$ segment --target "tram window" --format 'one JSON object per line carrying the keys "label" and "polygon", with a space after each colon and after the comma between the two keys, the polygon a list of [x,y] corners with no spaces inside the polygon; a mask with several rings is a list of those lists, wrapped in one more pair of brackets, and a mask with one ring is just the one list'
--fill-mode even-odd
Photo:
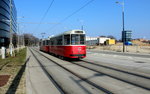
{"label": "tram window", "polygon": [[45,41],[43,41],[43,45],[45,45]]}
{"label": "tram window", "polygon": [[55,37],[54,40],[54,45],[57,45],[57,41]]}
{"label": "tram window", "polygon": [[54,41],[52,39],[51,44],[52,45],[54,45]]}
{"label": "tram window", "polygon": [[71,35],[71,44],[73,45],[77,44],[74,42],[76,41],[75,36],[77,35]]}
{"label": "tram window", "polygon": [[71,37],[71,44],[74,45],[79,45],[80,43],[80,35],[78,34],[72,34]]}
{"label": "tram window", "polygon": [[46,41],[44,39],[44,45],[46,45]]}
{"label": "tram window", "polygon": [[57,37],[57,45],[62,45],[62,36],[58,36],[60,37]]}
{"label": "tram window", "polygon": [[51,41],[51,45],[54,45],[54,39],[52,37]]}
{"label": "tram window", "polygon": [[76,45],[85,44],[85,35],[81,34],[72,34],[71,37],[71,43],[72,45]]}
{"label": "tram window", "polygon": [[46,45],[46,39],[44,42],[44,45]]}
{"label": "tram window", "polygon": [[70,35],[64,35],[64,43],[65,45],[69,45],[70,43]]}
{"label": "tram window", "polygon": [[46,40],[46,45],[48,45],[49,40]]}
{"label": "tram window", "polygon": [[51,45],[51,40],[49,40],[48,45]]}
{"label": "tram window", "polygon": [[52,41],[51,39],[49,45],[52,45]]}
{"label": "tram window", "polygon": [[80,35],[80,44],[85,44],[85,35],[81,34],[83,35]]}
{"label": "tram window", "polygon": [[51,45],[51,40],[49,40],[48,43],[48,45]]}

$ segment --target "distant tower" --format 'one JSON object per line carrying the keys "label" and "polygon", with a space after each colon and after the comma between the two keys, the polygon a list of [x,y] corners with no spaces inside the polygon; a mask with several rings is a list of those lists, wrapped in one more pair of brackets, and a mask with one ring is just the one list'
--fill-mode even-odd
{"label": "distant tower", "polygon": [[132,31],[128,31],[130,30],[126,31],[122,31],[122,42],[124,42],[124,43],[128,41],[131,41],[132,37],[131,38],[132,34]]}

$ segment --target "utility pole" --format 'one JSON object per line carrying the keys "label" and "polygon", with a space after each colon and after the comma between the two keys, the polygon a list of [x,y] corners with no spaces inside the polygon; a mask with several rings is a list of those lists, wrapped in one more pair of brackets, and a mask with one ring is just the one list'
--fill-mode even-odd
{"label": "utility pole", "polygon": [[10,0],[10,42],[9,46],[10,50],[10,55],[13,56],[14,47],[12,42],[13,38],[12,31],[12,0]]}
{"label": "utility pole", "polygon": [[[123,28],[123,34],[124,32],[124,2],[123,0],[122,7],[122,16]],[[125,52],[125,38],[123,38],[123,52]]]}
{"label": "utility pole", "polygon": [[[124,0],[123,1],[123,2],[116,2],[117,4],[121,4],[122,6],[122,25],[123,25],[122,29],[123,29],[122,33],[122,37],[124,36],[124,29],[125,31],[124,27]],[[123,52],[125,52],[125,39],[126,38],[122,38],[123,40],[122,39],[123,43]]]}
{"label": "utility pole", "polygon": [[85,29],[84,28],[83,22],[85,21],[81,20],[78,19],[78,20],[81,25],[81,30]]}
{"label": "utility pole", "polygon": [[23,41],[22,39],[23,43],[23,47],[25,47],[25,43],[24,34],[23,35]]}
{"label": "utility pole", "polygon": [[18,25],[18,47],[17,48],[19,53],[20,47],[20,40],[19,29],[19,23],[17,23]]}

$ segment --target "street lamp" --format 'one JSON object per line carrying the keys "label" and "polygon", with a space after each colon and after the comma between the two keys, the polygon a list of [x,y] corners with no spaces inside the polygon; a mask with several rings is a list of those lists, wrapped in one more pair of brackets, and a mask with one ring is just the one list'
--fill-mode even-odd
{"label": "street lamp", "polygon": [[[123,2],[118,2],[118,1],[116,3],[122,5],[122,24],[123,24],[123,31],[122,32],[124,32],[124,0],[123,0]],[[123,39],[123,52],[125,52],[125,39],[124,38],[122,38]],[[122,36],[123,37],[123,36]]]}

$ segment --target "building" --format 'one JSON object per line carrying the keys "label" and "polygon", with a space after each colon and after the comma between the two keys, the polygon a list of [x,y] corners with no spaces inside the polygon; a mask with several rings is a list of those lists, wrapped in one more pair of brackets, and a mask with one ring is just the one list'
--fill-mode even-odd
{"label": "building", "polygon": [[109,39],[107,40],[106,41],[106,45],[112,45],[116,44],[116,40],[114,39]]}
{"label": "building", "polygon": [[98,40],[98,44],[101,45],[106,45],[106,40],[109,40],[111,38],[103,37],[99,37]]}
{"label": "building", "polygon": [[106,37],[86,37],[86,45],[111,45],[115,44],[115,39],[111,39]]}
{"label": "building", "polygon": [[[16,33],[17,29],[17,13],[15,5],[13,0],[0,0],[0,47],[3,46],[8,47],[10,42],[10,32],[11,28],[9,27],[12,27],[12,32],[13,34]],[[13,42],[14,44],[14,41]]]}
{"label": "building", "polygon": [[96,37],[88,37],[87,35],[86,40],[86,45],[97,45],[98,43],[98,38]]}
{"label": "building", "polygon": [[123,41],[126,42],[131,41],[132,37],[131,39],[132,33],[132,31],[122,31],[122,43]]}

